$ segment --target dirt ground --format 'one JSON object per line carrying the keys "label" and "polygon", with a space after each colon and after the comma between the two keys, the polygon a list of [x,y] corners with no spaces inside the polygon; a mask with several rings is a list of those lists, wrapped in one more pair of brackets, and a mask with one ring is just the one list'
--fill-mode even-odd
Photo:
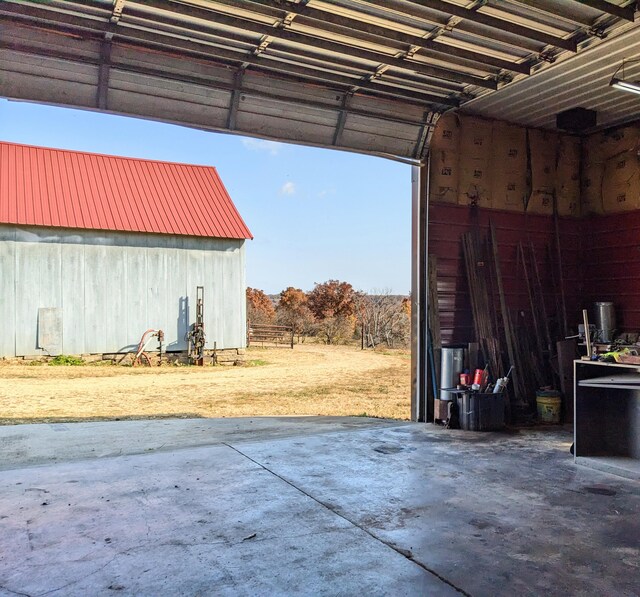
{"label": "dirt ground", "polygon": [[0,363],[0,424],[175,417],[221,417],[283,415],[356,415],[408,419],[410,412],[410,355],[408,351],[362,351],[355,347],[302,344],[293,350],[282,348],[250,348],[247,352],[247,364],[243,366],[194,367],[190,366],[167,366],[151,368],[134,368],[109,365],[59,366]]}

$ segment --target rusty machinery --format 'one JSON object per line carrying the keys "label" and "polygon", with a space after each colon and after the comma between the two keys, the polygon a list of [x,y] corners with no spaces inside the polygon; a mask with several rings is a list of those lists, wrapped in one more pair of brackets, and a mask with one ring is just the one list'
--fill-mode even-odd
{"label": "rusty machinery", "polygon": [[205,337],[204,326],[204,286],[198,286],[196,290],[196,316],[195,321],[187,335],[188,349],[188,355],[192,363],[201,366],[204,364]]}
{"label": "rusty machinery", "polygon": [[143,365],[151,366],[151,361],[149,355],[145,352],[146,348],[153,338],[157,338],[158,342],[159,361],[158,365],[162,365],[162,350],[164,339],[164,332],[161,330],[148,329],[142,336],[134,354],[132,366]]}

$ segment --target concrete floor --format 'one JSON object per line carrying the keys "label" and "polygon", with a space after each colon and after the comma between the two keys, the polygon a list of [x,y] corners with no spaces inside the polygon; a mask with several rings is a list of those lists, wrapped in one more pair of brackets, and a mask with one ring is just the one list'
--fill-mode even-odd
{"label": "concrete floor", "polygon": [[297,418],[147,421],[0,427],[0,595],[475,595],[640,595],[640,483],[574,465],[568,451],[571,435],[563,430],[486,434],[438,429],[434,426],[355,418]]}

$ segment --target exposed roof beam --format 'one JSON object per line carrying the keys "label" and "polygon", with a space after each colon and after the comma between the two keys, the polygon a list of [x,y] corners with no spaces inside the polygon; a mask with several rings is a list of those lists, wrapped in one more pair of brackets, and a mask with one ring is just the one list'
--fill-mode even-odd
{"label": "exposed roof beam", "polygon": [[[370,69],[358,62],[345,57],[331,56],[330,61],[326,55],[311,51],[297,49],[295,57],[291,56],[287,47],[274,42],[270,47],[267,58],[276,58],[286,62],[294,61],[311,67],[315,66],[328,70],[340,70],[342,74],[357,77],[363,77],[370,73]],[[417,74],[399,72],[391,74],[387,71],[384,78],[384,82],[394,82],[401,85],[406,85],[420,89],[434,89],[441,93],[458,93],[462,91],[463,85],[458,83],[439,80],[435,83],[427,78]]]}
{"label": "exposed roof beam", "polygon": [[[132,29],[127,29],[127,33],[119,31],[118,38],[128,43],[136,41],[164,49],[179,49],[199,58],[207,58],[219,62],[223,60],[277,73],[281,72],[298,76],[313,81],[320,81],[337,85],[339,89],[350,88],[355,85],[359,88],[373,95],[406,99],[410,99],[418,103],[431,103],[452,106],[460,105],[456,99],[421,91],[418,87],[411,88],[413,81],[398,81],[398,85],[389,85],[385,81],[371,82],[364,81],[344,75],[337,74],[309,65],[302,65],[280,60],[272,56],[268,58],[261,58],[241,52],[223,49],[205,45],[195,42],[156,34],[150,32]],[[331,65],[331,60],[327,60],[325,66]],[[399,84],[406,84],[405,89]]]}
{"label": "exposed roof beam", "polygon": [[548,2],[542,5],[539,0],[516,0],[516,2],[534,10],[540,12],[557,17],[567,22],[580,25],[584,27],[590,27],[593,23],[593,19],[589,18],[584,15],[580,15],[576,14],[575,7],[557,2]]}
{"label": "exposed roof beam", "polygon": [[417,47],[419,55],[432,56],[441,59],[452,57],[467,61],[525,74],[530,74],[530,68],[529,64],[512,62],[480,53],[435,42],[425,37],[410,34],[388,27],[364,22],[360,20],[336,14],[311,6],[303,6],[280,0],[215,0],[217,3],[235,7],[242,7],[246,9],[248,3],[260,7],[265,15],[273,16],[274,10],[287,12],[299,15],[295,22],[303,25],[346,34],[376,43],[384,44],[390,41]]}
{"label": "exposed roof beam", "polygon": [[[268,52],[257,65],[263,64],[273,59],[285,65],[294,64],[304,67],[315,68],[347,77],[351,76],[358,79],[364,78],[372,74],[368,68],[359,63],[341,57],[331,56],[329,60],[325,55],[306,51],[298,52],[292,57],[288,52],[288,48],[282,47],[277,44],[272,44]],[[463,86],[457,83],[440,81],[435,82],[418,74],[402,73],[390,73],[387,69],[383,79],[378,81],[382,84],[396,85],[424,93],[431,93],[441,97],[445,97],[462,92]]]}
{"label": "exposed roof beam", "polygon": [[369,95],[373,95],[402,100],[409,100],[421,104],[431,104],[451,106],[457,106],[461,103],[457,99],[427,93],[417,90],[413,90],[400,86],[386,84],[384,81],[380,82],[353,80],[341,75],[337,75],[320,70],[288,64],[284,68],[280,62],[264,60],[253,64],[254,69],[270,71],[276,74],[282,72],[288,74],[295,74],[308,81],[318,81],[335,85],[338,90],[342,91],[355,89],[362,90]]}
{"label": "exposed roof beam", "polygon": [[472,10],[441,0],[407,0],[408,2],[443,13],[452,15],[475,22],[494,29],[505,31],[517,36],[531,39],[546,44],[574,52],[578,51],[575,39],[565,39],[555,36],[549,34],[480,12],[476,10]]}
{"label": "exposed roof beam", "polygon": [[[460,105],[456,99],[421,91],[417,88],[411,89],[412,81],[407,81],[405,86],[387,84],[383,81],[369,82],[359,80],[360,75],[353,78],[328,72],[308,66],[301,66],[277,60],[259,58],[245,52],[229,50],[145,30],[121,26],[115,30],[114,37],[122,42],[145,48],[156,48],[175,52],[177,50],[202,59],[208,59],[220,64],[226,61],[231,62],[234,68],[244,65],[252,65],[256,68],[278,73],[288,74],[310,81],[320,81],[336,85],[339,90],[351,89],[355,84],[367,94],[411,101],[422,104],[435,104],[451,106]],[[35,24],[41,27],[49,27],[54,24],[63,32],[89,34],[100,39],[105,30],[109,26],[97,20],[50,13],[44,9],[18,5],[0,4],[0,15],[8,13],[9,18],[15,21]]]}
{"label": "exposed roof beam", "polygon": [[175,16],[201,19],[214,23],[280,39],[299,44],[339,53],[345,52],[352,56],[375,63],[387,64],[393,68],[421,73],[436,78],[479,86],[494,90],[498,88],[495,80],[485,79],[454,70],[396,57],[377,51],[367,50],[317,37],[313,35],[299,33],[284,29],[278,29],[271,26],[215,12],[216,5],[212,4],[206,8],[182,4],[169,0],[146,0],[139,2],[130,2],[130,11],[159,21],[159,14],[150,15],[147,8],[166,11],[165,21],[181,22]]}
{"label": "exposed roof beam", "polygon": [[[291,54],[291,47],[280,40],[273,40],[269,45],[269,50],[263,58],[276,58],[285,63],[294,62],[312,67],[316,66],[326,70],[338,71],[347,76],[362,77],[371,72],[371,66],[349,56],[332,53],[330,56],[317,49],[300,47],[295,48],[295,54]],[[156,22],[156,28],[162,33],[183,38],[187,36],[192,41],[200,41],[208,51],[223,52],[227,50],[212,49],[212,43],[224,43],[232,40],[247,45],[247,54],[255,44],[253,40],[248,40],[248,34],[224,32],[224,34],[213,32],[205,26],[193,25],[188,29],[181,25]],[[426,88],[425,93],[433,92],[445,94],[458,93],[462,91],[464,84],[438,79],[434,81],[421,74],[398,70],[392,73],[387,71],[383,81],[420,89]],[[146,30],[147,21],[143,18],[127,15],[127,24]],[[240,52],[240,48],[236,48],[232,51]]]}
{"label": "exposed roof beam", "polygon": [[625,7],[615,5],[605,0],[576,0],[580,3],[600,11],[634,23],[635,17],[635,8],[636,2],[632,2],[629,6]]}
{"label": "exposed roof beam", "polygon": [[438,30],[438,35],[447,31],[453,29],[483,40],[489,40],[494,43],[499,43],[509,47],[522,49],[532,52],[539,52],[541,43],[527,38],[517,37],[503,30],[485,31],[479,30],[477,24],[459,17],[445,18],[439,18],[430,13],[426,13],[419,5],[411,5],[401,0],[385,0],[384,5],[378,0],[359,0],[365,4],[370,5],[371,9],[367,14],[385,15],[385,9],[401,14],[414,20],[418,23],[422,22],[434,25]]}

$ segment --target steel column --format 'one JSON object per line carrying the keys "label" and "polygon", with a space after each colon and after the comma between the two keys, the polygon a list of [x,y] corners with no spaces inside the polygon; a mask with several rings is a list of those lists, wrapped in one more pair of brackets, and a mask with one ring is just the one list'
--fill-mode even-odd
{"label": "steel column", "polygon": [[429,156],[421,165],[412,167],[412,318],[412,351],[411,368],[412,384],[411,407],[411,417],[413,421],[426,422],[430,420],[429,411],[434,407],[429,408],[427,396],[427,388],[429,383],[427,362],[428,334],[428,304],[427,300],[428,272],[427,236],[428,232],[428,188]]}

